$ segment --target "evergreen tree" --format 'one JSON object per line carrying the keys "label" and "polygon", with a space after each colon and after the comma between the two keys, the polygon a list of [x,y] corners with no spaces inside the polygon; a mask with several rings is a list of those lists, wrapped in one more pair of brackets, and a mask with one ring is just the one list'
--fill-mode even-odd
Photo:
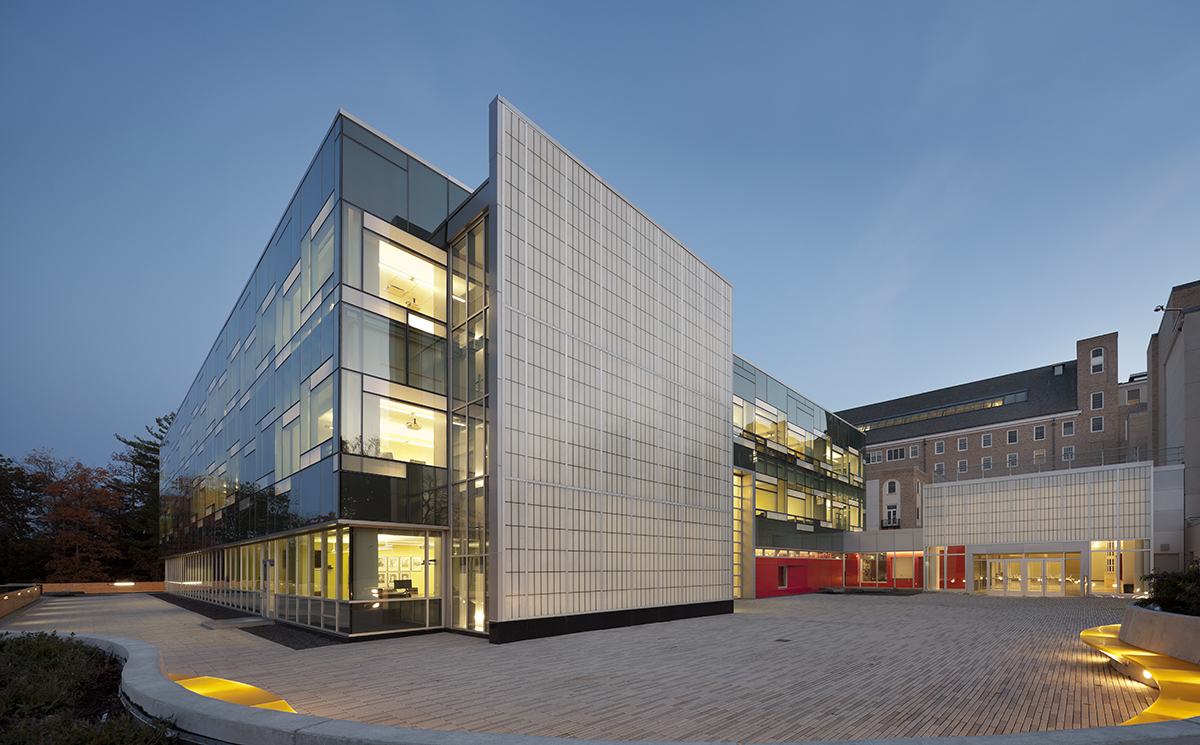
{"label": "evergreen tree", "polygon": [[160,475],[159,460],[160,449],[175,415],[171,413],[157,418],[154,425],[145,428],[149,437],[137,436],[130,438],[114,435],[125,447],[112,455],[110,470],[112,476],[107,486],[119,495],[120,507],[115,519],[117,530],[117,546],[123,556],[114,564],[114,572],[122,578],[144,581],[162,581],[163,567],[160,560],[159,531],[160,505],[159,480]]}
{"label": "evergreen tree", "polygon": [[18,582],[40,582],[44,576],[44,567],[50,556],[50,542],[40,519],[43,513],[42,496],[37,484],[22,466],[8,458],[0,456],[0,584]]}

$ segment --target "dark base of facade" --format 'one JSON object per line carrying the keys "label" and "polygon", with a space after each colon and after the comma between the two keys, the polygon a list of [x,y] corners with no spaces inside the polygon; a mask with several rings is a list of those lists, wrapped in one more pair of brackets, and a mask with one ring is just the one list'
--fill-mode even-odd
{"label": "dark base of facade", "polygon": [[725,614],[734,612],[734,600],[654,607],[564,616],[549,617],[489,623],[489,641],[494,644],[501,644],[539,638],[615,628]]}

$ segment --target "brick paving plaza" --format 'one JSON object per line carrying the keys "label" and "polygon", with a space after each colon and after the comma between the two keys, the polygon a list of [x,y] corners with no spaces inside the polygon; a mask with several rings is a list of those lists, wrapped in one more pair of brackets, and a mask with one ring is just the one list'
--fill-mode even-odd
{"label": "brick paving plaza", "polygon": [[738,602],[735,614],[499,645],[449,632],[296,651],[236,629],[201,629],[202,617],[147,595],[47,598],[23,613],[0,621],[0,630],[54,630],[133,637],[159,646],[169,672],[217,676],[253,684],[277,694],[303,713],[397,726],[617,740],[666,740],[757,743],[821,739],[975,735],[1116,725],[1141,712],[1158,693],[1114,672],[1103,655],[1079,642],[1081,629],[1121,621],[1124,599],[1008,598],[924,593],[905,597],[818,594]]}

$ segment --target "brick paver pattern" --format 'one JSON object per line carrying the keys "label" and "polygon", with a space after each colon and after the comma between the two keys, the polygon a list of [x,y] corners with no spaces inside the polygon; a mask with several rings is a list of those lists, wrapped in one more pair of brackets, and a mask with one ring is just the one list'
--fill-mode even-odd
{"label": "brick paver pattern", "polygon": [[1007,598],[929,593],[905,597],[815,594],[738,602],[735,614],[497,645],[476,638],[446,633],[380,640],[295,651],[236,629],[202,630],[200,616],[146,595],[49,598],[0,626],[4,630],[39,629],[133,637],[159,646],[169,672],[230,678],[268,689],[303,713],[396,726],[600,739],[759,743],[822,739],[976,735],[1116,725],[1140,713],[1158,693],[1111,670],[1104,655],[1081,644],[1079,630],[1121,620],[1125,600],[1098,598]]}

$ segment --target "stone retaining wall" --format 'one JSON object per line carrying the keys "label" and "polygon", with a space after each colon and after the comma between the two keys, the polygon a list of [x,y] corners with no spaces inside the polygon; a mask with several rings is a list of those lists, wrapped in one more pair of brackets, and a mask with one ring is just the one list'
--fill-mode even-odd
{"label": "stone retaining wall", "polygon": [[40,587],[34,586],[4,592],[0,597],[0,617],[6,616],[16,610],[32,603],[39,599],[42,591]]}
{"label": "stone retaining wall", "polygon": [[1125,643],[1192,663],[1200,666],[1200,617],[1149,610],[1130,603],[1125,610],[1118,638]]}

